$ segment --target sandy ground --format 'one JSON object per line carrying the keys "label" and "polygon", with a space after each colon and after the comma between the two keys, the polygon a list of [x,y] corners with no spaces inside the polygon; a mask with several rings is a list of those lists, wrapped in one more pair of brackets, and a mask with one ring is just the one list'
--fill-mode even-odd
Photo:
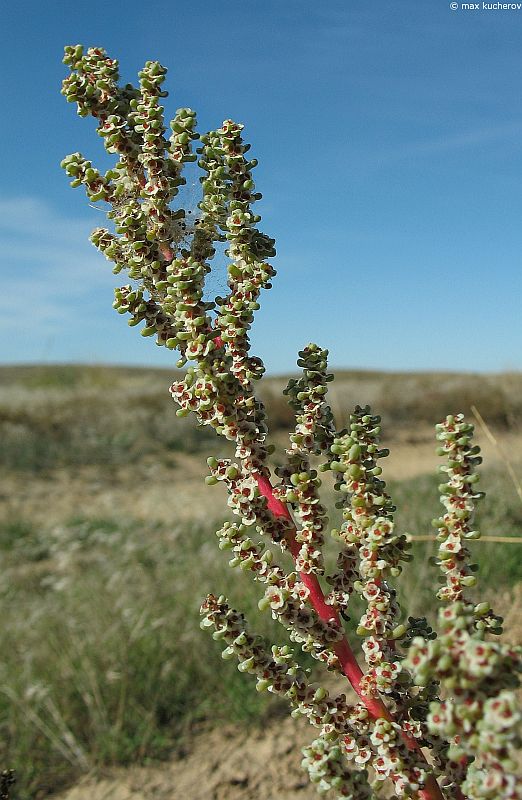
{"label": "sandy ground", "polygon": [[59,796],[59,800],[276,800],[312,800],[317,794],[300,765],[300,748],[313,740],[313,731],[307,723],[289,718],[272,723],[262,730],[246,733],[234,728],[228,727],[199,736],[194,742],[188,755],[160,766],[111,770],[94,780],[88,776],[72,788]]}

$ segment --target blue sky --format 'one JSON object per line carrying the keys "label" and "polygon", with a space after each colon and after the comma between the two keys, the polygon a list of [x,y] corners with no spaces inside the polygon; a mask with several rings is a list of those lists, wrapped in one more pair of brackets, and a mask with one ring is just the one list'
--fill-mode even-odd
{"label": "blue sky", "polygon": [[[0,186],[0,262],[3,312],[0,318],[0,361],[4,363],[73,362],[172,365],[174,355],[141,338],[111,307],[115,277],[105,259],[86,241],[90,229],[103,224],[103,213],[87,205],[82,189],[71,190],[58,162],[76,149],[97,163],[103,148],[90,120],[80,119],[58,91],[66,71],[61,61],[64,44],[101,45],[120,61],[123,80],[133,82],[145,59],[158,59],[168,68],[166,109],[169,119],[180,105],[196,109],[201,130],[217,127],[225,117],[241,121],[259,164],[254,178],[264,197],[258,205],[264,231],[277,239],[275,288],[264,295],[253,336],[253,351],[263,357],[270,373],[292,370],[298,349],[311,340],[329,348],[334,367],[491,371],[522,368],[521,288],[522,213],[522,11],[452,11],[447,0],[277,0],[162,1],[78,0],[74,3],[21,1],[4,8],[1,54],[3,78],[2,175]],[[212,274],[211,287],[223,291],[223,260]],[[194,169],[186,193],[188,203],[197,203]]]}

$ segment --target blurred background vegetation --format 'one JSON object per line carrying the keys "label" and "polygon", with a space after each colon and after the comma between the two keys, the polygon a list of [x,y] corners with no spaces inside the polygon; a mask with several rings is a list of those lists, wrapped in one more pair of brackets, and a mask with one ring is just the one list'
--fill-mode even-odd
{"label": "blurred background vegetation", "polygon": [[[0,472],[0,601],[2,613],[0,632],[0,764],[17,769],[20,800],[57,790],[85,771],[106,764],[149,763],[183,750],[190,736],[214,720],[256,725],[281,712],[282,706],[272,698],[256,694],[252,681],[220,658],[220,647],[199,630],[198,605],[207,591],[225,592],[270,641],[285,642],[284,630],[256,608],[261,590],[245,574],[231,574],[226,553],[219,552],[214,532],[228,515],[223,487],[204,487],[206,455],[230,453],[229,445],[187,419],[177,419],[167,388],[176,374],[163,370],[61,366],[0,368]],[[413,534],[431,534],[430,520],[439,513],[433,424],[449,413],[477,408],[496,438],[496,445],[479,431],[486,457],[480,487],[488,493],[479,510],[479,527],[487,535],[522,536],[522,503],[505,463],[507,458],[520,478],[522,431],[522,374],[484,375],[338,372],[329,397],[340,428],[355,403],[369,403],[383,418],[385,444],[393,454],[383,465],[396,504],[398,529]],[[507,610],[510,635],[522,642],[522,626],[510,611],[520,596],[521,544],[480,542],[472,543],[480,568],[479,592]],[[407,565],[401,583],[401,597],[408,612],[435,620],[436,569],[429,565],[435,542],[414,543],[415,562]],[[268,378],[260,383],[276,447],[274,462],[280,461],[293,415],[281,393],[288,379]],[[331,485],[325,480],[324,490],[333,526],[338,518]],[[348,626],[351,638],[358,610],[356,605]],[[334,542],[328,548],[329,564],[336,558]]]}

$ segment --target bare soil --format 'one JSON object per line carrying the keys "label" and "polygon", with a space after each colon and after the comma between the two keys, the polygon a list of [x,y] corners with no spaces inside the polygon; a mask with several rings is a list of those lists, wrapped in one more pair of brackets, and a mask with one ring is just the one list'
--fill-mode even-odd
{"label": "bare soil", "polygon": [[187,755],[158,766],[110,770],[96,778],[87,776],[75,786],[59,796],[59,800],[276,800],[313,800],[317,795],[300,763],[300,749],[312,740],[313,732],[307,723],[289,718],[270,723],[265,729],[247,732],[231,727],[212,731],[200,736],[193,742]]}

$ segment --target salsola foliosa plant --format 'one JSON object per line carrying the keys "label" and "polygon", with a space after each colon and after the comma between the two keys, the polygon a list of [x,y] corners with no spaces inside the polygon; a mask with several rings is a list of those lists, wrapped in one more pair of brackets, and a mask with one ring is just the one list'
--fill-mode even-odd
{"label": "salsola foliosa plant", "polygon": [[[265,369],[260,359],[250,354],[249,333],[263,288],[270,289],[275,270],[268,260],[275,255],[274,241],[259,230],[253,203],[260,198],[251,176],[257,160],[248,158],[241,125],[227,119],[219,129],[198,135],[194,110],[179,108],[167,132],[161,102],[166,69],[157,62],[146,62],[137,85],[118,85],[118,63],[99,48],[66,47],[64,62],[71,68],[61,90],[82,116],[94,116],[107,151],[116,156],[116,164],[103,174],[78,152],[65,158],[62,165],[76,187],[83,183],[90,201],[107,203],[111,229],[95,228],[91,241],[131,282],[116,289],[114,308],[159,345],[177,352],[185,375],[170,386],[179,417],[191,414],[236,445],[234,459],[210,457],[208,483],[224,482],[237,522],[228,522],[217,532],[220,548],[232,550],[231,566],[239,566],[261,585],[260,611],[267,608],[288,632],[292,645],[268,647],[224,596],[209,595],[202,604],[202,622],[224,646],[223,657],[237,659],[240,670],[255,677],[256,689],[287,697],[294,716],[303,715],[318,730],[302,761],[317,789],[336,798],[371,799],[383,791],[386,797],[509,800],[522,797],[522,781],[515,777],[515,751],[521,740],[520,715],[514,702],[521,651],[500,642],[501,619],[472,593],[477,580],[467,544],[480,536],[473,523],[480,449],[472,444],[473,427],[458,414],[436,426],[446,480],[440,487],[443,511],[437,521],[441,578],[438,634],[422,619],[403,619],[392,582],[401,575],[401,563],[411,559],[407,537],[394,529],[394,507],[381,475],[380,418],[367,407],[355,407],[347,429],[337,430],[328,401],[327,351],[310,343],[298,354],[302,377],[290,380],[285,393],[296,417],[283,464],[271,474],[266,412],[254,389]],[[339,548],[335,574],[326,574],[322,551],[329,522],[320,498],[320,472],[332,471],[343,523],[331,532]],[[202,172],[198,218],[188,227],[185,210],[175,205],[185,163],[197,160]],[[311,680],[297,660],[297,648],[315,657],[326,669],[346,677],[354,692],[334,694]],[[205,284],[218,243],[227,242],[228,293],[211,301],[205,298]],[[356,592],[366,605],[352,642],[342,624]],[[278,549],[291,553],[295,565],[289,573],[274,560]]]}

